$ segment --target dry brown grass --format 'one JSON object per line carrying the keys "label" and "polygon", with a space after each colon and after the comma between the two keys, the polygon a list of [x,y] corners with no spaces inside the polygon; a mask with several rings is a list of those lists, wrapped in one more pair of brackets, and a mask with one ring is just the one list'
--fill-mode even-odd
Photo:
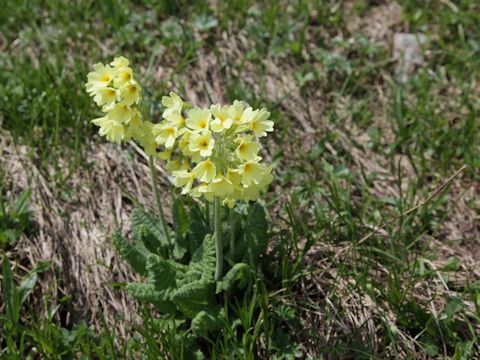
{"label": "dry brown grass", "polygon": [[[9,192],[7,196],[14,196],[29,187],[32,191],[30,207],[36,226],[32,236],[22,238],[11,258],[22,259],[18,265],[30,270],[40,261],[52,261],[51,271],[41,279],[37,301],[42,295],[53,299],[69,296],[73,300],[60,311],[62,320],[68,326],[85,317],[97,326],[101,325],[99,310],[103,313],[108,323],[112,325],[117,315],[130,319],[136,316],[136,303],[124,291],[112,288],[112,283],[134,280],[134,276],[127,265],[120,259],[111,246],[110,237],[112,231],[119,228],[128,233],[129,228],[129,215],[134,205],[132,199],[149,208],[153,202],[150,186],[149,168],[138,152],[129,152],[133,159],[120,147],[109,144],[92,145],[85,154],[89,166],[78,168],[61,188],[72,190],[67,194],[61,194],[53,179],[53,168],[43,172],[37,166],[35,157],[28,156],[30,149],[23,145],[15,145],[11,137],[5,130],[0,133],[0,166],[5,174],[3,181]],[[66,166],[69,158],[58,159],[60,166]],[[161,188],[166,184],[166,178],[161,178]]]}

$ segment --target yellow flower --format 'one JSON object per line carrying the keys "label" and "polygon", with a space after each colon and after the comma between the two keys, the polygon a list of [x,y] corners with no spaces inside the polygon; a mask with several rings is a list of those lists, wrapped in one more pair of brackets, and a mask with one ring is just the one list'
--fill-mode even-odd
{"label": "yellow flower", "polygon": [[200,182],[209,183],[212,181],[216,174],[216,167],[212,161],[208,160],[204,160],[196,165],[193,169],[192,172],[195,176]]}
{"label": "yellow flower", "polygon": [[254,110],[250,107],[248,107],[248,108],[244,110],[240,119],[240,124],[249,124],[254,120],[257,115],[259,111],[260,110]]}
{"label": "yellow flower", "polygon": [[138,132],[138,136],[135,136],[135,140],[144,148],[146,154],[153,156],[157,154],[156,150],[157,148],[157,144],[155,140],[155,136],[153,134],[153,130],[154,124],[149,121],[144,121],[141,123],[141,127]]}
{"label": "yellow flower", "polygon": [[219,174],[214,178],[210,184],[210,190],[213,196],[220,197],[224,197],[228,195],[232,190],[232,182],[225,177],[221,174]]}
{"label": "yellow flower", "polygon": [[234,169],[230,168],[227,171],[227,177],[228,179],[233,185],[238,186],[241,184],[241,180],[242,178],[239,170],[238,169]]}
{"label": "yellow flower", "polygon": [[262,137],[267,136],[267,132],[272,132],[274,123],[270,120],[268,120],[270,113],[265,109],[261,109],[255,117],[250,123],[250,130],[252,130],[257,136]]}
{"label": "yellow flower", "polygon": [[249,161],[242,165],[239,170],[242,177],[242,183],[247,186],[249,186],[252,184],[259,184],[263,176],[265,169],[263,165],[257,162]]}
{"label": "yellow flower", "polygon": [[234,125],[239,125],[245,108],[245,104],[241,101],[235,100],[233,104],[229,107],[228,112],[229,116],[232,120]]}
{"label": "yellow flower", "polygon": [[137,82],[133,80],[123,86],[120,90],[123,98],[122,104],[130,106],[131,105],[136,104],[139,102],[140,96],[139,96],[141,89]]}
{"label": "yellow flower", "polygon": [[99,134],[106,137],[108,141],[116,143],[120,143],[124,138],[124,128],[121,122],[115,119],[109,118],[108,115],[103,117],[92,120],[92,123],[100,127]]}
{"label": "yellow flower", "polygon": [[239,159],[243,161],[248,161],[255,160],[257,157],[258,151],[259,149],[257,143],[254,141],[252,141],[251,136],[247,136],[243,137],[239,137],[236,142],[238,143],[238,145],[235,151],[236,154]]}
{"label": "yellow flower", "polygon": [[119,57],[115,57],[114,59],[110,64],[112,67],[117,68],[125,67],[129,66],[129,60],[122,56],[117,56]]}
{"label": "yellow flower", "polygon": [[183,187],[182,191],[182,195],[187,193],[191,190],[195,177],[193,173],[186,170],[180,170],[178,171],[173,171],[172,175],[174,176],[173,182],[176,187]]}
{"label": "yellow flower", "polygon": [[178,143],[178,147],[179,147],[182,153],[182,155],[186,156],[190,156],[192,154],[191,153],[189,149],[189,144],[190,140],[191,132],[187,130],[188,131],[184,131],[183,136],[182,134],[181,138]]}
{"label": "yellow flower", "polygon": [[164,118],[171,123],[176,126],[179,127],[183,126],[185,124],[185,120],[181,113],[181,112],[175,110],[165,113],[164,111]]}
{"label": "yellow flower", "polygon": [[259,187],[266,188],[273,180],[273,176],[271,172],[271,166],[270,166],[265,169],[265,170],[262,178],[259,184],[261,186]]}
{"label": "yellow flower", "polygon": [[167,161],[166,169],[168,173],[173,174],[174,171],[190,171],[191,169],[190,165],[188,161],[184,159],[183,160],[178,158],[177,159],[171,160],[169,159],[168,163]]}
{"label": "yellow flower", "polygon": [[100,106],[105,105],[109,105],[116,102],[118,99],[119,95],[117,90],[111,87],[103,87],[105,88],[101,88],[97,89],[95,93],[91,93],[91,95],[95,95],[93,99],[99,107]]}
{"label": "yellow flower", "polygon": [[141,135],[142,125],[142,118],[140,113],[138,110],[134,111],[133,110],[133,114],[129,121],[125,131],[125,136],[124,140],[128,142],[131,138],[140,136]]}
{"label": "yellow flower", "polygon": [[166,124],[155,124],[152,130],[154,135],[156,136],[155,139],[158,145],[164,145],[168,149],[172,148],[174,145],[179,132],[177,127]]}
{"label": "yellow flower", "polygon": [[115,87],[119,88],[131,81],[133,80],[133,73],[131,68],[127,66],[121,66],[123,67],[116,68],[115,71],[115,77],[113,83]]}
{"label": "yellow flower", "polygon": [[121,123],[127,123],[131,118],[133,114],[132,111],[129,106],[121,104],[117,104],[108,112],[107,116],[111,119],[115,119]]}
{"label": "yellow flower", "polygon": [[200,132],[206,130],[208,130],[209,124],[211,117],[211,112],[207,109],[202,109],[198,107],[195,107],[188,112],[188,116],[186,120],[186,126],[195,132]]}
{"label": "yellow flower", "polygon": [[190,161],[193,163],[198,163],[202,161],[203,160],[202,157],[199,152],[194,152],[196,153],[191,153],[190,156]]}
{"label": "yellow flower", "polygon": [[214,147],[215,141],[209,131],[205,131],[202,133],[192,134],[189,139],[189,151],[194,153],[197,152],[203,157],[208,157],[212,155],[212,151]]}
{"label": "yellow flower", "polygon": [[229,116],[229,106],[222,106],[217,104],[215,105],[211,105],[210,110],[214,117],[214,119],[210,124],[212,131],[217,132],[221,132],[232,127],[233,121]]}
{"label": "yellow flower", "polygon": [[178,95],[173,92],[170,92],[169,96],[163,96],[162,99],[162,104],[165,108],[164,112],[162,114],[164,118],[171,120],[172,115],[170,114],[175,113],[177,113],[172,117],[177,118],[179,114],[181,117],[181,113],[183,106],[183,101]]}
{"label": "yellow flower", "polygon": [[202,196],[208,201],[212,202],[214,197],[209,185],[210,184],[204,183],[203,183],[193,189],[192,190],[190,194],[194,197],[198,197]]}
{"label": "yellow flower", "polygon": [[173,149],[165,149],[167,150],[158,153],[158,158],[163,160],[169,162],[171,161],[171,157],[173,152]]}
{"label": "yellow flower", "polygon": [[173,92],[169,92],[169,96],[163,96],[162,99],[162,105],[167,108],[175,110],[180,112],[182,109],[183,105],[183,101],[178,95]]}
{"label": "yellow flower", "polygon": [[229,198],[231,197],[226,197],[222,202],[222,203],[224,206],[228,206],[230,209],[234,208],[236,203],[235,199]]}
{"label": "yellow flower", "polygon": [[256,185],[252,184],[251,186],[247,186],[243,188],[242,199],[246,201],[256,201],[258,198],[260,194],[260,188]]}
{"label": "yellow flower", "polygon": [[88,80],[86,84],[86,89],[88,93],[96,93],[100,89],[108,86],[113,79],[115,74],[114,73],[114,69],[107,65],[106,66],[100,63],[94,65],[94,71],[87,74],[87,78]]}

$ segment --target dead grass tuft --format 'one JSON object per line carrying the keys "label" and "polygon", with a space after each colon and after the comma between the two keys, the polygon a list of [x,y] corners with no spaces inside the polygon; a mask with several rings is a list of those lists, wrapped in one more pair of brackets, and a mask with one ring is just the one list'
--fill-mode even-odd
{"label": "dead grass tuft", "polygon": [[[95,326],[101,327],[100,311],[109,324],[113,324],[116,317],[121,316],[130,319],[136,316],[137,304],[124,291],[113,288],[112,283],[135,280],[131,270],[116,254],[111,245],[110,236],[115,229],[129,230],[129,215],[134,205],[133,198],[149,208],[153,203],[150,190],[150,178],[148,166],[135,153],[130,160],[128,153],[117,146],[106,144],[92,145],[85,154],[89,166],[77,168],[62,186],[58,187],[53,181],[53,167],[44,172],[36,166],[36,161],[27,154],[30,150],[27,146],[15,145],[9,134],[3,130],[0,136],[0,166],[5,174],[4,185],[8,190],[7,196],[14,196],[29,187],[32,192],[30,206],[36,229],[32,237],[22,239],[15,258],[25,259],[25,268],[32,268],[40,261],[52,261],[51,271],[41,279],[40,295],[55,299],[69,295],[73,298],[68,308],[62,308],[62,319],[67,325],[75,323],[77,319],[87,317]],[[68,157],[59,160],[59,166],[67,168]]]}

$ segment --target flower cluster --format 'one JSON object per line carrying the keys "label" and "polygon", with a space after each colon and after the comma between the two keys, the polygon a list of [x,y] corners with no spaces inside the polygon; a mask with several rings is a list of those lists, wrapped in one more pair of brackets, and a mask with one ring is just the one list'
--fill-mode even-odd
{"label": "flower cluster", "polygon": [[240,101],[234,101],[233,106],[214,104],[208,108],[194,107],[185,112],[185,103],[175,92],[161,99],[165,108],[162,122],[153,126],[156,142],[166,149],[160,154],[167,162],[167,169],[173,177],[175,186],[182,188],[182,193],[197,197],[202,196],[210,201],[215,197],[221,198],[231,208],[237,200],[253,201],[258,199],[260,191],[264,190],[272,181],[271,168],[263,164],[259,155],[259,138],[265,136],[273,130],[273,122],[268,120],[270,113],[263,109],[253,109]]}
{"label": "flower cluster", "polygon": [[224,204],[233,207],[236,201],[253,201],[258,199],[260,191],[264,190],[272,181],[271,168],[262,163],[259,154],[259,138],[264,137],[273,130],[273,121],[269,120],[270,113],[265,109],[254,109],[241,101],[236,101],[231,105],[213,105],[209,108],[191,107],[173,92],[161,99],[164,109],[161,122],[157,124],[144,120],[138,108],[141,88],[134,79],[128,60],[118,56],[110,65],[96,64],[93,72],[88,74],[87,90],[106,115],[91,121],[100,127],[99,133],[110,141],[118,143],[133,139],[143,147],[147,154],[158,156],[167,162],[166,169],[173,178],[174,185],[182,189],[182,194],[189,194],[194,197],[203,197],[209,201],[216,197],[221,198]]}
{"label": "flower cluster", "polygon": [[153,123],[144,120],[141,112],[139,109],[141,87],[134,79],[134,75],[132,70],[129,66],[129,61],[125,58],[120,56],[115,58],[109,65],[99,64],[94,64],[94,70],[87,75],[88,79],[86,86],[87,91],[105,115],[92,121],[96,125],[100,127],[99,132],[101,136],[105,136],[110,141],[116,143],[123,141],[128,141],[132,138],[141,145],[149,155],[155,155],[157,146],[152,131]]}

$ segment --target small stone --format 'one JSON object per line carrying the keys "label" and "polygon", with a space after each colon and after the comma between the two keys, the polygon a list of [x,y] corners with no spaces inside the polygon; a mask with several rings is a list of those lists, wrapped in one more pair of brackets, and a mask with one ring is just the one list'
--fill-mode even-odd
{"label": "small stone", "polygon": [[425,35],[421,34],[399,33],[395,33],[393,41],[393,59],[397,61],[397,65],[395,71],[395,75],[400,82],[406,82],[411,74],[414,72],[415,68],[424,64],[424,59],[422,49],[422,45],[426,43],[427,39]]}

